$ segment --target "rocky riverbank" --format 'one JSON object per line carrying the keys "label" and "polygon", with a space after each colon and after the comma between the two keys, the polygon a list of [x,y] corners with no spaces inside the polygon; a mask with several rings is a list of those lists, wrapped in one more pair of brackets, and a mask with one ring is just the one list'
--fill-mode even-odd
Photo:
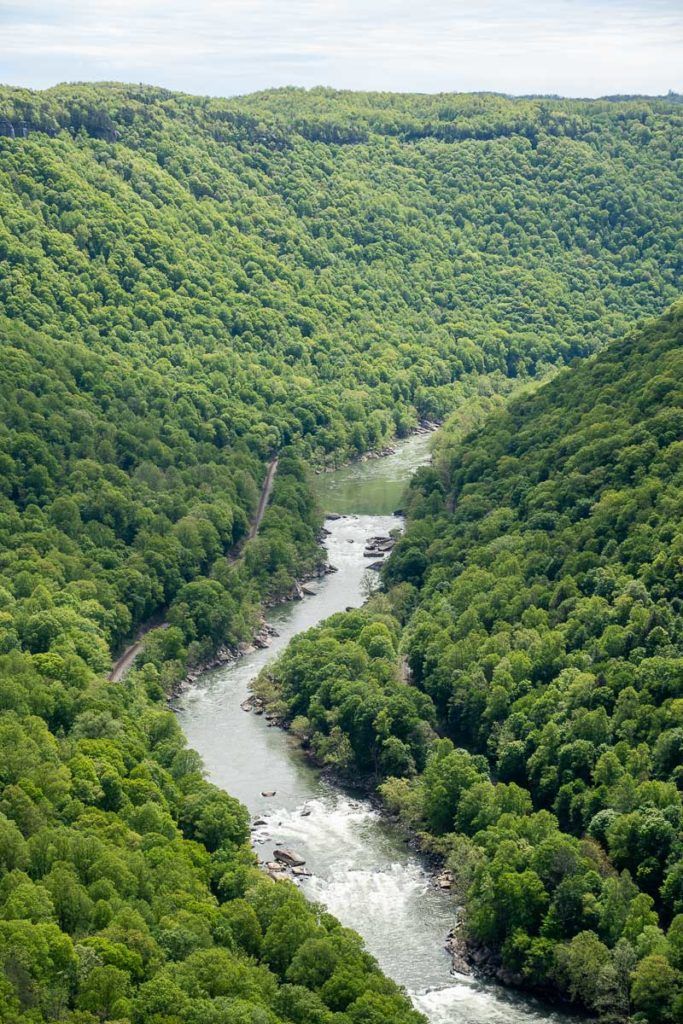
{"label": "rocky riverbank", "polygon": [[[286,594],[266,599],[263,604],[264,608],[272,608],[293,601],[302,600],[307,596],[315,596],[316,590],[311,588],[308,584],[321,580],[326,576],[337,572],[337,568],[322,560],[313,571],[300,575]],[[321,528],[319,539],[322,549],[325,533],[323,528]]]}
{"label": "rocky riverbank", "polygon": [[[369,776],[348,776],[319,762],[303,737],[297,736],[296,741],[306,757],[336,789],[356,795],[360,793],[369,801],[381,817],[401,835],[405,843],[420,859],[433,887],[453,895],[453,912],[454,924],[444,937],[444,947],[451,959],[452,973],[492,980],[528,992],[530,988],[523,977],[504,966],[498,953],[468,938],[463,923],[458,920],[458,904],[454,878],[441,855],[425,845],[424,838],[388,809],[377,792],[375,779]],[[267,697],[257,692],[252,694],[241,704],[242,710],[264,717],[270,726],[277,726],[289,732],[289,721],[269,710],[271,705]],[[301,864],[296,871],[276,858],[275,860],[259,861],[261,867],[275,879],[288,878],[295,881],[310,874]],[[252,826],[252,839],[255,844],[267,843],[271,835],[260,830],[267,824],[263,819],[256,819]],[[552,994],[541,990],[538,995],[545,999],[551,998]],[[305,808],[301,811],[302,817],[311,812]]]}
{"label": "rocky riverbank", "polygon": [[[186,674],[173,688],[168,698],[169,702],[175,699],[188,687],[195,684],[202,674],[210,670],[233,663],[257,649],[267,648],[271,645],[273,637],[279,636],[277,630],[262,617],[250,642],[243,642],[235,646],[221,645],[212,656],[197,663]],[[307,596],[314,596],[316,591],[307,585],[337,571],[336,567],[321,561],[313,571],[301,575],[300,579],[295,580],[291,588],[286,594],[264,600],[263,609],[269,609],[293,601],[302,600]],[[323,537],[321,532],[321,546]]]}
{"label": "rocky riverbank", "polygon": [[[368,776],[348,775],[318,762],[304,737],[296,736],[296,743],[313,766],[321,770],[321,776],[337,789],[356,795],[360,793],[369,801],[381,817],[403,836],[403,840],[420,859],[432,885],[443,892],[449,893],[453,892],[454,881],[452,873],[446,868],[443,857],[432,850],[426,849],[420,835],[406,826],[398,816],[388,811],[376,789],[376,780]],[[445,936],[445,948],[451,954],[454,972],[470,975],[479,971],[479,962],[483,962],[482,955],[470,950],[459,934],[456,946],[457,924]],[[254,691],[240,705],[243,711],[264,717],[270,726],[278,727],[289,732],[290,723],[280,715],[269,710],[271,703],[266,696]],[[274,878],[291,877],[293,881],[301,877],[307,877],[310,873],[304,870],[288,874],[288,867],[267,861],[259,861],[261,867]],[[256,844],[266,843],[270,836],[260,830],[267,824],[261,817],[252,822],[252,841]],[[302,818],[309,814],[311,810],[305,807],[301,811]],[[270,797],[276,796],[274,792],[261,794]],[[454,901],[454,917],[457,917],[457,906]]]}
{"label": "rocky riverbank", "polygon": [[[402,439],[396,438],[394,442],[375,449],[352,456],[330,465],[319,466],[313,471],[318,475],[334,472],[345,467],[359,463],[363,464],[378,459],[386,458],[396,454],[398,450],[395,445]],[[407,437],[421,434],[427,434],[435,432],[441,427],[441,422],[423,419],[417,425],[409,430]]]}
{"label": "rocky riverbank", "polygon": [[168,698],[169,702],[178,697],[188,687],[196,683],[200,676],[207,671],[236,662],[241,658],[257,649],[270,647],[273,637],[278,635],[277,630],[264,619],[261,619],[252,639],[251,643],[243,642],[235,646],[221,645],[212,656],[194,665],[174,687]]}
{"label": "rocky riverbank", "polygon": [[505,985],[520,988],[525,987],[525,981],[521,974],[512,971],[504,966],[499,955],[491,950],[480,944],[472,942],[457,925],[449,932],[446,943],[446,949],[452,958],[452,967],[455,972],[467,975],[474,974],[481,977],[491,978]]}

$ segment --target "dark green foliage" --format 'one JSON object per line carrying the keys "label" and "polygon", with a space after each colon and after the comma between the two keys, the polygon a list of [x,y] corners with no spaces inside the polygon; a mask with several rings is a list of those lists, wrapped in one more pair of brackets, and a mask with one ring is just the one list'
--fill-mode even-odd
{"label": "dark green foliage", "polygon": [[[190,664],[250,635],[261,600],[282,595],[316,560],[317,520],[301,457],[321,465],[407,433],[419,417],[442,417],[489,374],[498,392],[618,337],[635,317],[661,310],[677,293],[676,242],[680,239],[676,150],[681,114],[674,102],[511,101],[496,96],[376,97],[294,90],[224,101],[172,94],[158,88],[67,85],[41,94],[0,89],[0,1018],[10,1024],[394,1024],[419,1020],[404,996],[380,974],[357,940],[291,888],[272,884],[255,869],[244,808],[203,781],[198,757],[185,749],[172,717],[154,707]],[[526,435],[523,405],[513,432],[504,417],[463,458],[444,447],[445,474],[424,472],[412,496],[412,527],[393,560],[390,596],[294,645],[284,664],[287,707],[321,759],[390,779],[390,797],[420,826],[459,842],[458,869],[470,888],[470,926],[536,983],[552,977],[573,997],[599,1007],[633,1007],[656,1020],[678,1012],[669,991],[680,983],[680,917],[683,906],[675,781],[680,782],[676,508],[668,488],[677,466],[672,395],[679,376],[655,364],[656,342],[639,354],[647,379],[596,376],[593,403],[580,405],[605,357],[578,379],[575,405],[591,420],[565,451],[567,378],[538,402]],[[138,669],[120,686],[104,685],[112,655],[142,623],[167,618],[168,628],[151,630]],[[267,463],[279,451],[281,465],[258,537],[246,543]],[[406,686],[399,629],[418,602],[405,639],[417,687]],[[496,400],[482,399],[474,423]]]}
{"label": "dark green foliage", "polygon": [[[264,1020],[269,1024],[297,1020],[288,1007],[316,1007],[317,1020],[348,1024],[345,1015],[332,1018],[341,998],[338,987],[326,985],[338,967],[348,974],[350,1010],[381,985],[394,1001],[397,1021],[414,1024],[421,1020],[398,990],[383,978],[359,939],[311,904],[289,883],[273,883],[259,871],[248,843],[248,812],[235,800],[204,781],[187,750],[173,715],[150,705],[145,686],[147,667],[115,685],[99,682],[84,668],[80,683],[62,684],[45,676],[30,654],[0,655],[0,679],[5,697],[0,739],[3,751],[0,811],[0,1019],[35,1024],[55,1019],[91,1024],[104,1019],[163,1024]],[[63,690],[62,702],[70,708],[58,736],[52,735],[41,717],[13,709],[32,706],[40,693],[53,686]]]}
{"label": "dark green foliage", "polygon": [[[470,938],[498,951],[506,967],[528,984],[553,989],[615,1021],[637,1011],[648,1021],[674,1021],[680,1008],[683,985],[680,952],[683,894],[681,716],[683,712],[682,562],[683,428],[683,307],[679,302],[664,316],[491,416],[479,431],[454,445],[448,426],[438,467],[417,473],[409,498],[409,526],[384,570],[388,593],[374,597],[363,610],[341,615],[294,641],[275,669],[273,683],[296,727],[320,758],[338,766],[361,768],[382,779],[384,801],[447,856],[466,904],[466,926]],[[380,657],[369,657],[361,639],[381,623],[388,642]],[[399,621],[406,623],[400,644],[411,670],[410,687],[402,683],[396,651]],[[382,760],[399,743],[405,756]],[[406,719],[395,711],[397,701],[411,711]],[[434,726],[447,738],[434,740]]]}
{"label": "dark green foliage", "polygon": [[[673,948],[663,934],[681,912],[682,814],[680,788],[683,781],[680,740],[683,686],[681,469],[683,465],[683,308],[679,303],[667,314],[585,364],[564,373],[530,397],[515,400],[451,455],[438,504],[429,471],[415,481],[410,502],[411,525],[386,573],[389,584],[403,578],[407,550],[423,554],[427,563],[418,603],[403,640],[416,685],[434,700],[440,725],[455,742],[484,757],[498,791],[516,783],[532,797],[522,817],[498,812],[473,826],[430,779],[430,765],[417,785],[426,793],[427,826],[436,832],[464,831],[487,857],[474,868],[468,896],[468,926],[472,935],[499,947],[510,966],[535,980],[551,978],[584,1005],[622,1016],[629,1005],[628,974],[632,977],[631,1004],[650,1020],[673,1020],[683,979]],[[545,939],[552,941],[539,976],[538,954]],[[430,819],[428,798],[436,800],[444,818]],[[623,962],[628,945],[633,960],[624,974]]]}

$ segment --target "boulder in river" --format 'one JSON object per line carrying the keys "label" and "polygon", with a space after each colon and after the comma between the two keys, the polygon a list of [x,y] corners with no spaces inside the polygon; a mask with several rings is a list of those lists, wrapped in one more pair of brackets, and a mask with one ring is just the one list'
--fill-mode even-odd
{"label": "boulder in river", "polygon": [[305,859],[292,850],[284,848],[279,848],[274,850],[274,856],[275,860],[292,868],[297,867],[302,867],[305,863]]}
{"label": "boulder in river", "polygon": [[391,551],[395,544],[394,538],[390,537],[371,537],[366,542],[364,550],[364,557],[372,557],[383,556]]}
{"label": "boulder in river", "polygon": [[366,539],[366,548],[375,548],[388,551],[392,549],[396,542],[394,537],[387,535],[377,535]]}
{"label": "boulder in river", "polygon": [[304,866],[296,866],[292,868],[292,875],[295,877],[311,877],[312,875],[311,871]]}
{"label": "boulder in river", "polygon": [[277,862],[267,862],[265,866],[268,874],[274,881],[286,880],[288,876],[285,868]]}
{"label": "boulder in river", "polygon": [[458,935],[456,929],[451,929],[447,937],[445,947],[452,959],[452,970],[456,973],[467,975],[472,975],[472,969],[468,959],[468,949],[466,944]]}
{"label": "boulder in river", "polygon": [[248,712],[254,711],[257,713],[263,713],[264,705],[263,699],[257,695],[252,694],[241,702],[240,706],[243,711]]}
{"label": "boulder in river", "polygon": [[276,791],[262,791],[260,796],[267,798],[271,798],[275,796],[276,795]]}

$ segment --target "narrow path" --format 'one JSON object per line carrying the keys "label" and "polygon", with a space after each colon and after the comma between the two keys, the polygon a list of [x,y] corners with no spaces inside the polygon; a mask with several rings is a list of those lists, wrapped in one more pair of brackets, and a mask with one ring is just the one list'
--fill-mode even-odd
{"label": "narrow path", "polygon": [[125,650],[119,659],[115,663],[107,679],[112,682],[119,682],[126,675],[142,648],[142,640],[137,640]]}
{"label": "narrow path", "polygon": [[108,681],[117,682],[121,681],[130,669],[134,661],[142,649],[145,634],[156,628],[167,629],[169,624],[162,619],[163,613],[158,613],[140,627],[132,644],[128,646],[114,664],[108,676]]}
{"label": "narrow path", "polygon": [[253,539],[257,534],[260,526],[271,494],[278,465],[278,459],[276,456],[269,465],[261,492],[257,510],[248,535],[249,540]]}
{"label": "narrow path", "polygon": [[[159,624],[157,618],[141,628],[134,642],[128,646],[114,664],[108,676],[109,682],[120,682],[128,672],[142,649],[144,634]],[[276,455],[269,465],[261,491],[258,506],[246,540],[254,539],[258,532],[271,494],[278,465],[278,459]],[[162,622],[160,627],[164,628],[167,624]]]}

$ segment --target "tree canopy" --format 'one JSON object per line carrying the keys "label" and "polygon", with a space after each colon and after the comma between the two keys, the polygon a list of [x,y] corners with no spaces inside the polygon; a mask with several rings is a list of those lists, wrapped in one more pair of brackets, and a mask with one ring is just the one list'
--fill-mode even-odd
{"label": "tree canopy", "polygon": [[[11,1023],[128,1021],[132,1024],[411,1024],[421,1019],[348,930],[287,885],[271,883],[254,867],[244,807],[202,779],[201,764],[160,702],[190,665],[251,636],[261,602],[279,598],[319,560],[319,517],[305,467],[335,464],[457,410],[438,468],[420,474],[410,498],[411,526],[389,564],[386,596],[298,641],[281,665],[279,700],[319,759],[385,780],[385,798],[451,853],[468,885],[468,927],[532,983],[552,983],[588,1006],[671,1020],[680,1009],[680,656],[679,419],[673,403],[681,372],[674,369],[679,311],[498,415],[500,397],[614,341],[638,318],[661,312],[679,293],[681,105],[672,98],[584,102],[477,95],[428,97],[286,89],[227,101],[106,83],[32,91],[0,87],[0,976],[0,1017]],[[117,649],[163,615],[169,627],[148,632],[138,670],[114,687],[102,679]],[[257,538],[246,542],[269,459],[279,453],[278,478]],[[459,434],[491,412],[490,424],[463,447]]]}
{"label": "tree canopy", "polygon": [[384,569],[385,593],[297,638],[261,685],[318,759],[343,771],[362,771],[377,782],[386,803],[448,860],[465,903],[464,922],[469,940],[494,950],[520,983],[558,992],[611,1020],[674,1021],[681,1012],[683,985],[680,939],[683,926],[683,745],[682,519],[683,467],[683,305],[677,303],[667,314],[490,415],[478,430],[462,437],[460,416],[445,426],[435,465],[417,472],[408,497],[408,527]]}

